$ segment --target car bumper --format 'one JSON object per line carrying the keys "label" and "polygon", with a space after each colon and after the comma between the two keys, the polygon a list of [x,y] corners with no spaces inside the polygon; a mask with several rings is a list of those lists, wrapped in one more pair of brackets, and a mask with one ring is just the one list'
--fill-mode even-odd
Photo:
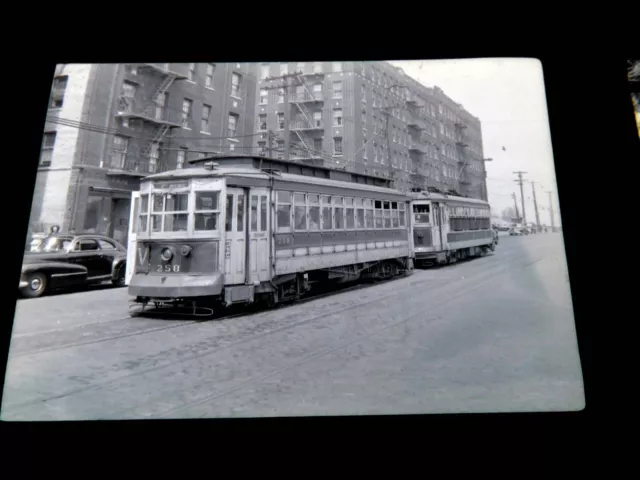
{"label": "car bumper", "polygon": [[209,275],[166,275],[144,274],[136,273],[132,278],[129,284],[128,291],[130,295],[138,297],[167,298],[199,297],[216,296],[221,294],[224,283],[224,274],[220,273]]}

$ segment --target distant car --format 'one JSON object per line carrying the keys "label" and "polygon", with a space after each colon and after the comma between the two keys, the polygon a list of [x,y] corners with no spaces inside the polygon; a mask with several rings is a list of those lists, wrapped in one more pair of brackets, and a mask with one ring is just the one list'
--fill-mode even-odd
{"label": "distant car", "polygon": [[126,260],[126,248],[115,240],[105,236],[94,234],[69,234],[55,233],[46,237],[30,251],[24,254],[22,270],[19,286],[19,293],[28,298],[34,298],[42,295],[47,291],[61,288],[79,286],[97,283],[109,280],[116,286],[124,286],[125,282]]}
{"label": "distant car", "polygon": [[518,227],[512,227],[511,229],[510,227],[509,234],[511,236],[516,236],[525,235],[525,234],[524,230]]}

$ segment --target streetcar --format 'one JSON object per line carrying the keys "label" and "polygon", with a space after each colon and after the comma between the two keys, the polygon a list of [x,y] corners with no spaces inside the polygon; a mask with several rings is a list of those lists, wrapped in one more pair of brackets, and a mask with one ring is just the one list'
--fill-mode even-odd
{"label": "streetcar", "polygon": [[392,189],[389,181],[372,176],[258,156],[226,155],[191,160],[193,167],[154,174],[142,179],[140,191],[132,193],[132,201],[126,279],[130,296],[134,298],[131,308],[132,315],[166,307],[194,315],[210,315],[217,309],[236,304],[259,302],[271,306],[284,301],[298,299],[315,285],[362,280],[366,278],[388,278],[412,273],[414,256],[411,226],[411,195]]}
{"label": "streetcar", "polygon": [[491,215],[489,203],[481,200],[446,194],[420,191],[412,193],[412,232],[415,261],[415,266],[428,266],[448,264],[465,259],[483,255],[496,249],[496,239],[491,224]]}

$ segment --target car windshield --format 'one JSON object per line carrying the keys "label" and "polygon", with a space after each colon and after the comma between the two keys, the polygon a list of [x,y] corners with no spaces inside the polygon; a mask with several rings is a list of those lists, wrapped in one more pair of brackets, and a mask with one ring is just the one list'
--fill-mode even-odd
{"label": "car windshield", "polygon": [[72,242],[72,237],[48,237],[35,247],[33,251],[38,252],[54,252],[66,250],[69,248]]}

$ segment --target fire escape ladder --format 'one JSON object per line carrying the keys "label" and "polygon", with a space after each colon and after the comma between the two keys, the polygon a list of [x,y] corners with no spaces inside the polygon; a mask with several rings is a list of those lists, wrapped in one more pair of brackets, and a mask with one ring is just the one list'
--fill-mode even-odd
{"label": "fire escape ladder", "polygon": [[303,86],[306,92],[308,93],[309,97],[310,98],[315,99],[314,95],[309,89],[306,83],[300,74],[298,77],[299,84]]}
{"label": "fire escape ladder", "polygon": [[315,128],[315,126],[313,122],[312,116],[306,107],[300,103],[296,103],[296,104],[298,108],[309,124],[311,128]]}
{"label": "fire escape ladder", "polygon": [[167,73],[164,79],[161,83],[157,88],[152,97],[152,102],[156,105],[158,98],[168,90],[176,78],[178,76],[174,73]]}
{"label": "fire escape ladder", "polygon": [[149,156],[150,153],[154,144],[159,144],[163,139],[170,127],[169,125],[161,125],[157,131],[154,137],[144,150],[142,156],[145,157]]}
{"label": "fire escape ladder", "polygon": [[310,148],[305,140],[305,136],[301,134],[302,133],[296,130],[295,132],[303,147],[304,152],[305,151],[308,158],[313,158],[313,156]]}

